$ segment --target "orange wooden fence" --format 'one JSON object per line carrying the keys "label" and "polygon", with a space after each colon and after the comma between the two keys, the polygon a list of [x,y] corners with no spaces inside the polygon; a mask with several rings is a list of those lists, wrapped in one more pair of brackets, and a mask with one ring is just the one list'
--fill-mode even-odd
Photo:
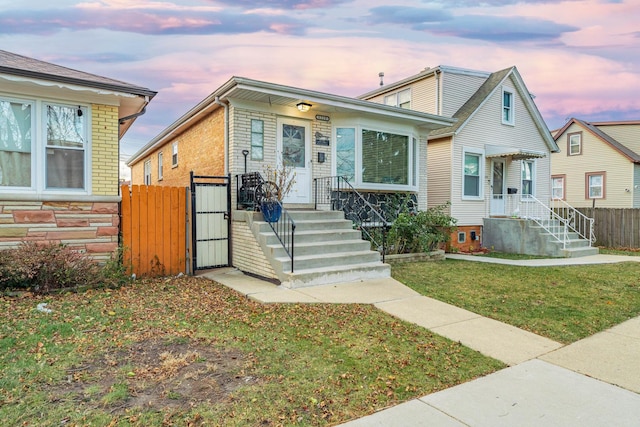
{"label": "orange wooden fence", "polygon": [[121,187],[122,200],[121,213],[121,226],[124,251],[124,264],[129,267],[130,271],[140,277],[145,276],[154,276],[173,275],[187,272],[186,247],[186,188],[182,187],[147,186],[134,185],[130,187],[125,185]]}

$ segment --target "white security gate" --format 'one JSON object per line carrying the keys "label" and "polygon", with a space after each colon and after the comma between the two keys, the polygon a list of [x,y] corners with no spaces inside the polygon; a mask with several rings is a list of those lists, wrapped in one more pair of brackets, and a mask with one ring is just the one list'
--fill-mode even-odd
{"label": "white security gate", "polygon": [[202,176],[195,176],[192,171],[191,176],[192,218],[192,234],[193,238],[192,249],[193,271],[212,268],[230,266],[230,224],[229,220],[230,216],[229,208],[230,204],[230,177]]}

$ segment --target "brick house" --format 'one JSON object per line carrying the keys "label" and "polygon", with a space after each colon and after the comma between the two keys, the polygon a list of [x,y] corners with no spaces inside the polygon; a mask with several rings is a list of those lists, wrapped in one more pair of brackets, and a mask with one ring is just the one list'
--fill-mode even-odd
{"label": "brick house", "polygon": [[62,243],[86,253],[98,261],[107,259],[118,246],[119,216],[119,141],[138,116],[144,114],[147,105],[156,93],[146,88],[60,66],[0,50],[0,249],[12,248],[25,241],[45,241]]}

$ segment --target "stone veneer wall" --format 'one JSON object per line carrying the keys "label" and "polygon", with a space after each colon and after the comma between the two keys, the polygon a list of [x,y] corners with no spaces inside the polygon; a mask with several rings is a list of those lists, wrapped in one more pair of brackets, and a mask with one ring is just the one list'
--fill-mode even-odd
{"label": "stone veneer wall", "polygon": [[18,201],[0,201],[0,250],[17,247],[20,243],[29,241],[62,243],[82,252],[99,262],[105,262],[117,248],[118,244],[119,224],[119,211],[117,202],[71,202],[49,201],[40,202]]}

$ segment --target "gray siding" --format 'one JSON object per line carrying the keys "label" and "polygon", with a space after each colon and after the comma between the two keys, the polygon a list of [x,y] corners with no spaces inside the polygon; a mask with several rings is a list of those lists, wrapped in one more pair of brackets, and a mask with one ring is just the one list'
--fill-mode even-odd
{"label": "gray siding", "polygon": [[451,200],[451,177],[452,149],[451,138],[444,138],[439,140],[429,141],[427,148],[428,148],[427,169],[429,178],[427,187],[428,191],[428,202],[427,204],[429,208],[443,204]]}

